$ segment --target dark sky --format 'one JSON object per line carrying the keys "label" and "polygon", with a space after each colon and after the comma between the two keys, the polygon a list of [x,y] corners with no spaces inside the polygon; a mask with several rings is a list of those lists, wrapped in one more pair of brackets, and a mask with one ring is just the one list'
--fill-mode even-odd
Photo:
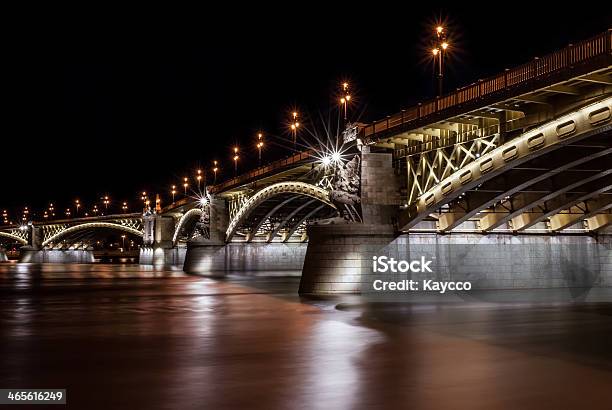
{"label": "dark sky", "polygon": [[[558,6],[534,8],[536,1],[503,3],[484,8],[457,1],[457,7],[403,8],[373,3],[366,9],[346,11],[302,2],[299,9],[275,10],[244,9],[236,5],[233,10],[209,12],[184,10],[153,16],[137,13],[118,18],[87,10],[77,20],[71,14],[28,20],[5,41],[3,87],[4,107],[0,170],[3,186],[0,197],[0,209],[28,206],[42,209],[51,200],[63,209],[77,197],[88,204],[108,192],[116,203],[126,200],[136,207],[140,190],[164,192],[199,165],[218,158],[225,166],[224,175],[232,175],[230,148],[236,141],[243,148],[244,167],[255,162],[254,136],[259,128],[268,134],[282,135],[288,111],[296,104],[302,113],[328,113],[340,81],[348,77],[358,98],[362,122],[377,119],[433,95],[431,70],[426,58],[428,37],[439,15],[447,19],[454,52],[447,77],[447,88],[455,88],[608,29],[612,20],[609,12]],[[265,154],[270,160],[288,152],[276,149]]]}

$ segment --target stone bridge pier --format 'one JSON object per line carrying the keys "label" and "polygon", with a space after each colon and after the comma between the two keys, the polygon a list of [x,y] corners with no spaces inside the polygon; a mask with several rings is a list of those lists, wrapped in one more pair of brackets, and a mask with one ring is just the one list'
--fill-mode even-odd
{"label": "stone bridge pier", "polygon": [[139,261],[140,265],[171,266],[182,266],[185,256],[185,247],[175,246],[173,239],[175,231],[175,221],[173,217],[168,215],[155,214],[143,216],[143,244],[140,250]]}
{"label": "stone bridge pier", "polygon": [[368,147],[363,147],[361,166],[361,202],[363,223],[353,223],[320,225],[314,224],[308,227],[309,242],[305,258],[299,292],[305,294],[359,293],[361,285],[361,268],[371,265],[371,254],[388,246],[396,237],[394,224],[400,203],[400,178],[393,169],[392,154],[386,153],[370,153]]}

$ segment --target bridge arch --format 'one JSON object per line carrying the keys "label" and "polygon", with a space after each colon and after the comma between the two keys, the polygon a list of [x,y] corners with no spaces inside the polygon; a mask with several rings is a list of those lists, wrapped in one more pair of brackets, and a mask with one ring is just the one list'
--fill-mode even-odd
{"label": "bridge arch", "polygon": [[[400,218],[400,229],[406,231],[440,208],[456,200],[468,192],[522,164],[586,138],[612,130],[611,122],[612,114],[612,96],[595,103],[587,105],[524,133],[520,136],[505,143],[461,168],[439,182],[421,195],[416,200]],[[602,149],[597,152],[581,156],[575,155],[572,160],[551,166],[549,172],[544,172],[528,181],[521,181],[500,194],[483,200],[476,206],[472,206],[459,218],[443,224],[442,231],[449,230],[503,198],[513,194],[522,188],[574,166],[608,154],[610,149]]]}
{"label": "bridge arch", "polygon": [[27,245],[27,240],[20,236],[16,235],[12,233],[6,232],[1,232],[0,230],[0,237],[4,237],[9,239],[17,241],[22,244],[25,245]]}
{"label": "bridge arch", "polygon": [[41,245],[46,246],[65,236],[79,231],[91,229],[113,229],[132,234],[141,237],[143,236],[143,232],[130,225],[111,222],[89,222],[67,227],[54,233],[47,238],[46,237]]}
{"label": "bridge arch", "polygon": [[188,229],[191,224],[195,224],[202,214],[202,210],[198,208],[193,208],[188,211],[182,215],[177,224],[175,230],[173,237],[173,244],[177,245],[176,244],[182,232],[187,228],[189,237],[189,232],[194,228]]}
{"label": "bridge arch", "polygon": [[264,202],[269,199],[280,195],[284,195],[288,194],[298,196],[308,197],[320,202],[336,210],[336,206],[331,202],[329,192],[326,190],[314,185],[302,182],[280,182],[268,186],[257,192],[247,200],[232,218],[226,231],[226,241],[229,242],[231,240],[239,226],[247,219],[252,212]]}

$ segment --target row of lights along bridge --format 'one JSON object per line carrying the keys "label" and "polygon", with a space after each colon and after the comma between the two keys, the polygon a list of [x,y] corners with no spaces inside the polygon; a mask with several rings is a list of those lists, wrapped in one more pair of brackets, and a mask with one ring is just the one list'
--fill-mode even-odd
{"label": "row of lights along bridge", "polygon": [[[44,220],[63,218],[100,216],[106,214],[131,212],[127,201],[113,202],[107,194],[100,198],[100,208],[97,203],[93,203],[88,207],[77,198],[73,205],[62,210],[56,210],[54,204],[50,203],[48,208],[43,211],[42,216]],[[449,47],[446,30],[443,26],[439,25],[435,28],[431,51],[435,76],[437,80],[437,94],[442,96],[443,90],[444,65]],[[348,82],[342,82],[340,89],[340,94],[338,99],[340,111],[346,124],[348,120],[349,106],[352,100]],[[181,184],[171,185],[170,194],[172,198],[172,203],[176,202],[179,196],[188,197],[191,186],[191,179],[185,175]],[[288,125],[294,149],[297,145],[299,132],[301,128],[299,111],[293,110]],[[202,188],[207,185],[207,170],[197,169],[194,178],[198,193],[202,193]],[[257,132],[255,146],[257,150],[258,166],[262,165],[262,152],[264,148],[264,132]],[[240,146],[233,146],[231,150],[234,176],[238,176],[240,156]],[[215,160],[211,163],[212,179],[212,184],[216,184],[221,168],[219,161]],[[28,206],[23,208],[19,223],[23,224],[32,219]],[[143,191],[140,196],[144,209],[151,207],[151,201],[147,192]],[[3,224],[15,224],[15,220],[11,219],[7,210],[3,210]],[[158,195],[155,201],[159,201]]]}

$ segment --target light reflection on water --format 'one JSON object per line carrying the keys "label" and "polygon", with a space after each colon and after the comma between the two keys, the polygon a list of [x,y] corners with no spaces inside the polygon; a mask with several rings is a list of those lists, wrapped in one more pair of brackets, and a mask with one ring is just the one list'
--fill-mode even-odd
{"label": "light reflection on water", "polygon": [[[612,331],[612,308],[609,304],[523,305],[475,303],[374,304],[355,296],[337,298],[303,299],[296,294],[300,277],[294,272],[231,274],[221,280],[187,275],[178,268],[166,269],[134,265],[35,265],[9,263],[0,265],[0,353],[4,359],[0,371],[0,385],[7,387],[50,386],[68,388],[71,405],[77,408],[267,408],[474,408],[581,407],[595,408],[612,400],[612,352],[608,346]],[[114,393],[93,403],[90,398],[102,390]]]}

